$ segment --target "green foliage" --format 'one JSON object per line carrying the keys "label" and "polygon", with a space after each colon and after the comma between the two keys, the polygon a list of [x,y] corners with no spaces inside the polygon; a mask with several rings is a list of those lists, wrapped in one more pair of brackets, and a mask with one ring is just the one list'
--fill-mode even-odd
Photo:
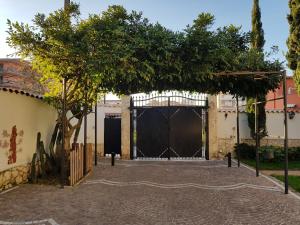
{"label": "green foliage", "polygon": [[[250,33],[241,32],[241,28],[232,25],[212,30],[214,18],[211,14],[205,13],[200,14],[196,20],[182,32],[174,32],[157,23],[152,25],[141,13],[134,12],[128,13],[122,6],[112,6],[100,15],[91,15],[85,20],[78,19],[79,12],[78,5],[72,4],[68,11],[58,10],[47,17],[41,14],[37,15],[34,20],[35,26],[31,27],[27,25],[9,22],[9,35],[8,42],[11,46],[16,47],[20,55],[31,58],[36,69],[43,74],[42,81],[47,84],[47,96],[54,98],[54,103],[58,109],[61,90],[61,77],[67,78],[70,86],[68,101],[82,103],[84,88],[88,87],[91,92],[90,97],[94,97],[96,92],[102,90],[111,91],[117,94],[128,94],[142,92],[172,90],[183,90],[215,94],[221,91],[242,96],[254,96],[255,92],[264,93],[278,86],[278,79],[273,79],[256,81],[251,78],[236,78],[224,76],[213,76],[218,72],[249,71],[277,71],[282,69],[282,64],[277,61],[266,60],[263,53],[254,49],[249,49],[251,38]],[[90,80],[87,86],[85,79]],[[69,17],[75,22],[71,23]]]}
{"label": "green foliage", "polygon": [[[259,164],[259,169],[262,170],[280,170],[282,171],[284,169],[285,165],[284,161],[279,162],[273,161],[261,161]],[[300,170],[300,162],[298,161],[290,161],[288,167],[289,165],[289,169],[298,170]],[[256,164],[256,163],[255,159],[243,159],[242,162],[250,166],[255,168]]]}
{"label": "green foliage", "polygon": [[[259,140],[266,136],[267,136],[266,123],[266,114],[265,109],[266,93],[264,94],[260,94],[256,96],[258,102],[265,102],[257,105],[258,127],[258,134],[256,134],[255,125],[255,105],[252,104],[256,102],[254,98],[248,98],[247,101],[247,105],[246,109],[248,120],[248,125],[250,129],[252,139],[256,139],[256,135],[258,135]],[[265,43],[264,36],[264,32],[262,26],[261,17],[261,13],[259,5],[259,0],[254,0],[253,2],[252,17],[252,23],[251,44],[251,48],[259,52],[263,52],[263,48]],[[264,57],[264,55],[260,56]]]}
{"label": "green foliage", "polygon": [[298,92],[300,93],[300,0],[289,0],[290,13],[287,18],[290,26],[290,34],[287,43],[289,51],[286,57],[287,57],[288,63],[289,68],[295,71],[294,76],[294,77]]}
{"label": "green foliage", "polygon": [[262,27],[261,16],[261,11],[259,5],[259,0],[253,0],[252,19],[252,25],[251,44],[251,48],[256,49],[261,52],[263,52],[263,48],[265,43],[264,36],[264,31]]}
{"label": "green foliage", "polygon": [[237,156],[237,152],[239,149],[241,159],[254,159],[256,154],[255,151],[255,147],[253,145],[249,145],[244,143],[242,143],[238,145],[237,144],[234,146],[234,150]]}
{"label": "green foliage", "polygon": [[[292,175],[288,176],[289,186],[291,186],[295,191],[300,192],[300,176],[290,176]],[[281,175],[271,175],[274,177],[283,182],[285,181],[285,177]]]}
{"label": "green foliage", "polygon": [[[247,104],[246,109],[248,120],[248,125],[250,129],[250,134],[253,139],[256,139],[255,122],[255,107],[254,102],[255,104],[255,98],[248,98],[247,100]],[[266,136],[267,136],[266,123],[266,114],[265,107],[266,103],[262,103],[257,105],[258,121],[258,136],[259,140]],[[257,99],[258,102],[262,102],[266,101],[266,99],[265,95],[261,96],[260,94]]]}
{"label": "green foliage", "polygon": [[[260,161],[264,161],[266,153],[271,152],[275,155],[273,161],[276,162],[283,162],[285,157],[284,147],[272,146],[262,146],[258,148],[259,153]],[[235,151],[236,153],[238,148],[240,151],[240,155],[242,159],[255,159],[255,146],[246,144],[242,143],[238,145],[235,145]],[[289,161],[300,161],[300,147],[292,147],[288,148],[288,157]]]}

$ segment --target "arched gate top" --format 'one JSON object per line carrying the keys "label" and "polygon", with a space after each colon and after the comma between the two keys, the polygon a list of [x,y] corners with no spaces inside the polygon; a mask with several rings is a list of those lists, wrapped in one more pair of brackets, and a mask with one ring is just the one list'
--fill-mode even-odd
{"label": "arched gate top", "polygon": [[136,94],[131,96],[131,107],[168,107],[172,106],[187,107],[201,107],[205,108],[208,106],[207,99],[207,94],[197,93],[179,92],[177,91],[174,91],[170,92],[163,92],[161,93],[157,92],[153,92],[149,94]]}

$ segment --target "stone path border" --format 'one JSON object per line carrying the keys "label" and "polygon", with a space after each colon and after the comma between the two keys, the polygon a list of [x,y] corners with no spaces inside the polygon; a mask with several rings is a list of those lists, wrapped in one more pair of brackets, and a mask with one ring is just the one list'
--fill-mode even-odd
{"label": "stone path border", "polygon": [[[282,170],[261,170],[262,173],[269,176],[272,175],[284,175],[284,171]],[[298,169],[297,171],[293,170],[289,170],[289,175],[296,176],[300,176],[300,172]]]}

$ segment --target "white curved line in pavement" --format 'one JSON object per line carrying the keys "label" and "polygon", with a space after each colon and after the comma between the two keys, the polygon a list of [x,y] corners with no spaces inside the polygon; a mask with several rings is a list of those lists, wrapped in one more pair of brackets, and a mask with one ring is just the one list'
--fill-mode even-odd
{"label": "white curved line in pavement", "polygon": [[146,181],[128,182],[121,182],[113,181],[102,179],[98,180],[90,180],[85,182],[84,184],[103,184],[113,186],[117,186],[121,187],[126,186],[140,186],[142,185],[152,187],[167,189],[191,188],[203,189],[212,190],[231,190],[243,188],[248,188],[264,190],[273,191],[280,191],[279,187],[273,186],[265,186],[250,184],[244,183],[240,183],[229,185],[214,186],[208,185],[203,185],[194,183],[174,184],[163,184]]}
{"label": "white curved line in pavement", "polygon": [[38,220],[34,221],[18,222],[12,222],[0,221],[0,225],[35,225],[33,224],[42,225],[59,225],[56,221],[50,218],[51,219]]}

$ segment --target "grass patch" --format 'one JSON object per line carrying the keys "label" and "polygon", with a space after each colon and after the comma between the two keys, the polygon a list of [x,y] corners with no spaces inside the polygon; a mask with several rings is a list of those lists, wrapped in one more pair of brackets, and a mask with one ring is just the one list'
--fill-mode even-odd
{"label": "grass patch", "polygon": [[[293,188],[295,191],[300,192],[300,176],[288,176],[288,180],[289,186]],[[274,177],[279,180],[283,182],[284,182],[284,176],[280,175],[272,175],[272,177]]]}
{"label": "grass patch", "polygon": [[[259,165],[259,169],[262,170],[283,170],[284,168],[284,162],[260,162]],[[289,169],[292,170],[300,170],[300,161],[290,161],[289,164]],[[255,168],[256,164],[256,161],[254,160],[249,160],[243,159],[242,162],[250,166]]]}

